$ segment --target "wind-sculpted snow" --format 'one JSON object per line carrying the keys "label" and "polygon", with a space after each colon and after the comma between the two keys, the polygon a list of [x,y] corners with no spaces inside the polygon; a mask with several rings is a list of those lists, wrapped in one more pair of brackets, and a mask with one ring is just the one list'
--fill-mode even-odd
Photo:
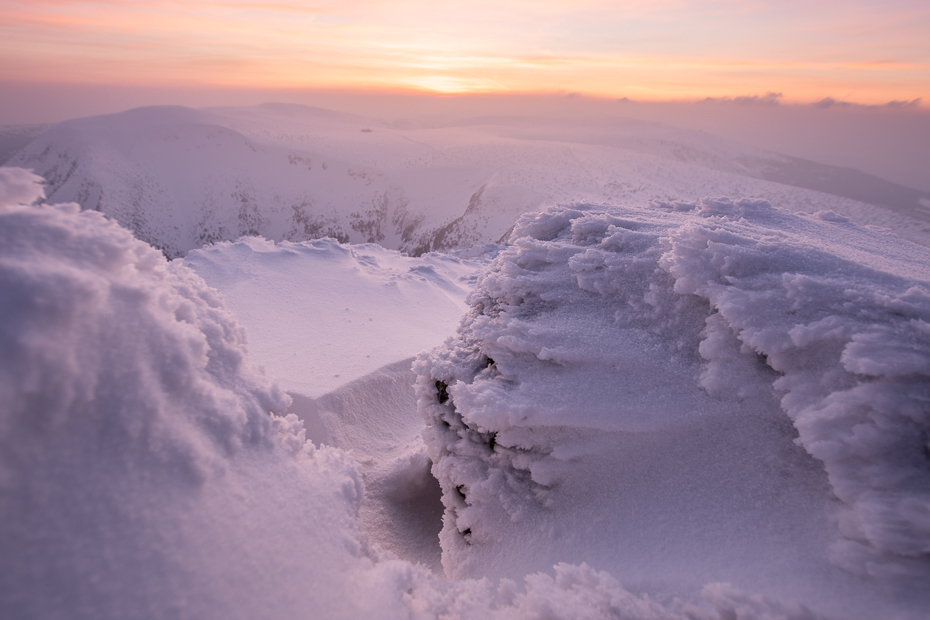
{"label": "wind-sculpted snow", "polygon": [[[365,491],[360,468],[349,452],[304,441],[304,428],[294,416],[280,416],[289,399],[248,361],[245,333],[219,294],[179,261],[167,262],[161,253],[97,212],[80,211],[77,205],[26,206],[42,194],[33,174],[7,169],[0,178],[0,512],[0,607],[7,617],[98,619],[147,618],[356,618],[571,619],[690,620],[816,618],[806,608],[753,594],[724,583],[711,583],[687,598],[651,598],[643,588],[628,590],[611,575],[584,564],[560,563],[540,573],[526,571],[513,580],[443,580],[421,565],[399,560],[368,542],[358,515]],[[370,480],[401,500],[408,469],[386,461]],[[362,382],[364,389],[391,390],[390,400],[405,400],[395,384],[406,372],[395,367]],[[348,390],[318,403],[335,411],[361,401]],[[384,443],[361,423],[340,425],[341,435],[359,434],[370,444]],[[353,414],[360,420],[376,402],[370,393]]]}
{"label": "wind-sculpted snow", "polygon": [[507,575],[560,560],[588,562],[630,583],[676,584],[676,591],[697,591],[703,581],[723,581],[847,618],[925,609],[930,537],[930,446],[930,330],[930,252],[884,232],[857,227],[833,212],[796,216],[756,200],[705,199],[697,203],[654,203],[649,210],[583,206],[558,207],[520,218],[507,247],[480,277],[457,335],[415,363],[419,409],[429,425],[423,435],[444,495],[443,565],[452,576]]}
{"label": "wind-sculpted snow", "polygon": [[44,179],[30,172],[16,168],[0,168],[0,206],[23,205],[30,205],[45,197],[44,190],[42,186]]}
{"label": "wind-sculpted snow", "polygon": [[[706,298],[716,313],[708,322],[701,354],[710,361],[703,383],[711,390],[725,388],[734,359],[718,342],[733,334],[781,375],[774,385],[783,394],[782,405],[799,430],[799,444],[824,463],[834,493],[851,508],[841,519],[841,530],[848,540],[837,546],[834,558],[848,568],[878,575],[912,572],[924,581],[930,577],[930,299],[930,257],[922,248],[906,247],[888,238],[884,244],[869,243],[855,227],[832,214],[821,214],[824,224],[794,220],[759,204],[704,204],[698,213],[722,212],[709,223],[691,223],[672,233],[660,264],[675,277],[675,292]],[[749,222],[730,223],[743,210]]]}

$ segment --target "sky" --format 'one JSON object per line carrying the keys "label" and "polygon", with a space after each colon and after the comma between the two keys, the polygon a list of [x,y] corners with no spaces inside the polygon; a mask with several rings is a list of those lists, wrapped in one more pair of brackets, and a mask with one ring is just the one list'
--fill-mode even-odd
{"label": "sky", "polygon": [[930,4],[924,0],[611,0],[431,0],[319,0],[315,2],[235,0],[0,0],[0,83],[28,82],[136,86],[253,88],[360,88],[452,93],[575,92],[602,97],[659,100],[758,95],[776,91],[788,102],[813,102],[827,97],[869,104],[930,99]]}
{"label": "sky", "polygon": [[0,125],[47,123],[150,105],[252,105],[268,101],[299,103],[349,111],[391,121],[421,115],[447,118],[490,113],[631,116],[707,131],[754,146],[827,163],[858,168],[890,180],[930,191],[930,3],[925,0],[491,0],[319,0],[315,2],[235,0],[0,0]]}

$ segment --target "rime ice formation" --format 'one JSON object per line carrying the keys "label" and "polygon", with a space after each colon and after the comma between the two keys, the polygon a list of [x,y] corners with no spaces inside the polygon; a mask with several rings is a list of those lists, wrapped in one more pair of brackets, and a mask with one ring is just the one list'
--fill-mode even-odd
{"label": "rime ice formation", "polygon": [[[698,589],[704,579],[721,580],[797,602],[882,598],[883,586],[920,600],[930,568],[930,492],[927,436],[930,431],[930,252],[883,232],[859,228],[831,212],[799,217],[753,200],[706,199],[696,203],[656,203],[649,209],[570,206],[520,217],[507,247],[480,277],[457,335],[415,363],[420,410],[429,425],[423,435],[444,495],[443,562],[448,573],[462,577],[484,574],[509,576],[559,560],[589,562],[629,583],[668,584]],[[841,606],[830,610],[842,616],[852,612]]]}

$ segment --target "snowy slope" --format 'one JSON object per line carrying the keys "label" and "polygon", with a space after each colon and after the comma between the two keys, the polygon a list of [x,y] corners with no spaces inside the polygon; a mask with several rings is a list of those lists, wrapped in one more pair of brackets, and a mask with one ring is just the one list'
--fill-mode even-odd
{"label": "snowy slope", "polygon": [[0,165],[2,165],[24,148],[39,135],[52,125],[42,124],[40,125],[14,125],[0,126]]}
{"label": "snowy slope", "polygon": [[[930,198],[900,187],[872,185],[858,172],[851,180],[823,165],[813,174],[801,174],[808,163],[732,143],[701,133],[640,121],[616,121],[611,124],[538,120],[484,119],[441,128],[398,128],[368,119],[303,106],[267,104],[251,108],[218,108],[199,110],[176,107],[141,108],[118,114],[68,121],[47,131],[8,163],[34,170],[48,180],[50,201],[76,201],[86,209],[101,210],[173,258],[209,243],[258,233],[271,240],[300,241],[328,236],[355,243],[371,242],[414,254],[500,241],[521,213],[569,201],[645,204],[650,200],[696,200],[709,194],[763,197],[790,210],[834,210],[862,223],[891,227],[906,237],[926,243],[930,236],[930,214],[918,201]],[[877,208],[847,196],[894,207]],[[847,198],[802,187],[838,192]]]}

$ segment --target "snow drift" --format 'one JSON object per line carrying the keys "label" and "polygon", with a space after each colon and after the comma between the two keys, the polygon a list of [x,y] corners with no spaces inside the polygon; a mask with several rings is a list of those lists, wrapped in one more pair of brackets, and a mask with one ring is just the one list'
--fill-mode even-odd
{"label": "snow drift", "polygon": [[268,591],[289,595],[276,608],[290,618],[295,604],[332,605],[304,585],[346,592],[345,571],[366,556],[354,518],[362,490],[354,464],[342,452],[305,445],[298,420],[274,416],[288,405],[287,397],[247,362],[245,334],[216,291],[179,263],[167,263],[161,254],[97,212],[78,212],[77,204],[36,208],[9,205],[0,214],[0,317],[0,403],[0,545],[6,558],[0,570],[0,601],[5,612],[17,617],[256,617],[268,612]]}
{"label": "snow drift", "polygon": [[883,231],[859,228],[837,214],[793,215],[755,200],[706,199],[696,203],[654,203],[648,210],[571,205],[521,217],[506,248],[480,277],[457,336],[416,361],[418,404],[429,427],[423,433],[444,496],[443,565],[452,576],[509,575],[563,561],[583,561],[643,588],[697,591],[705,579],[725,581],[845,617],[890,613],[893,592],[913,611],[926,608],[924,585],[930,569],[930,500],[928,447],[930,387],[930,252]]}
{"label": "snow drift", "polygon": [[439,569],[439,533],[442,511],[438,484],[430,473],[430,464],[420,434],[423,424],[411,386],[416,379],[409,367],[415,354],[440,344],[454,329],[467,308],[464,299],[473,286],[477,270],[487,264],[495,248],[475,249],[473,258],[436,252],[413,258],[375,244],[346,245],[329,238],[298,243],[271,241],[251,236],[232,243],[225,242],[191,252],[182,260],[209,284],[223,291],[227,304],[250,334],[250,358],[263,366],[294,399],[289,411],[303,420],[309,440],[351,451],[360,468],[367,492],[359,516],[371,540],[403,558]]}

